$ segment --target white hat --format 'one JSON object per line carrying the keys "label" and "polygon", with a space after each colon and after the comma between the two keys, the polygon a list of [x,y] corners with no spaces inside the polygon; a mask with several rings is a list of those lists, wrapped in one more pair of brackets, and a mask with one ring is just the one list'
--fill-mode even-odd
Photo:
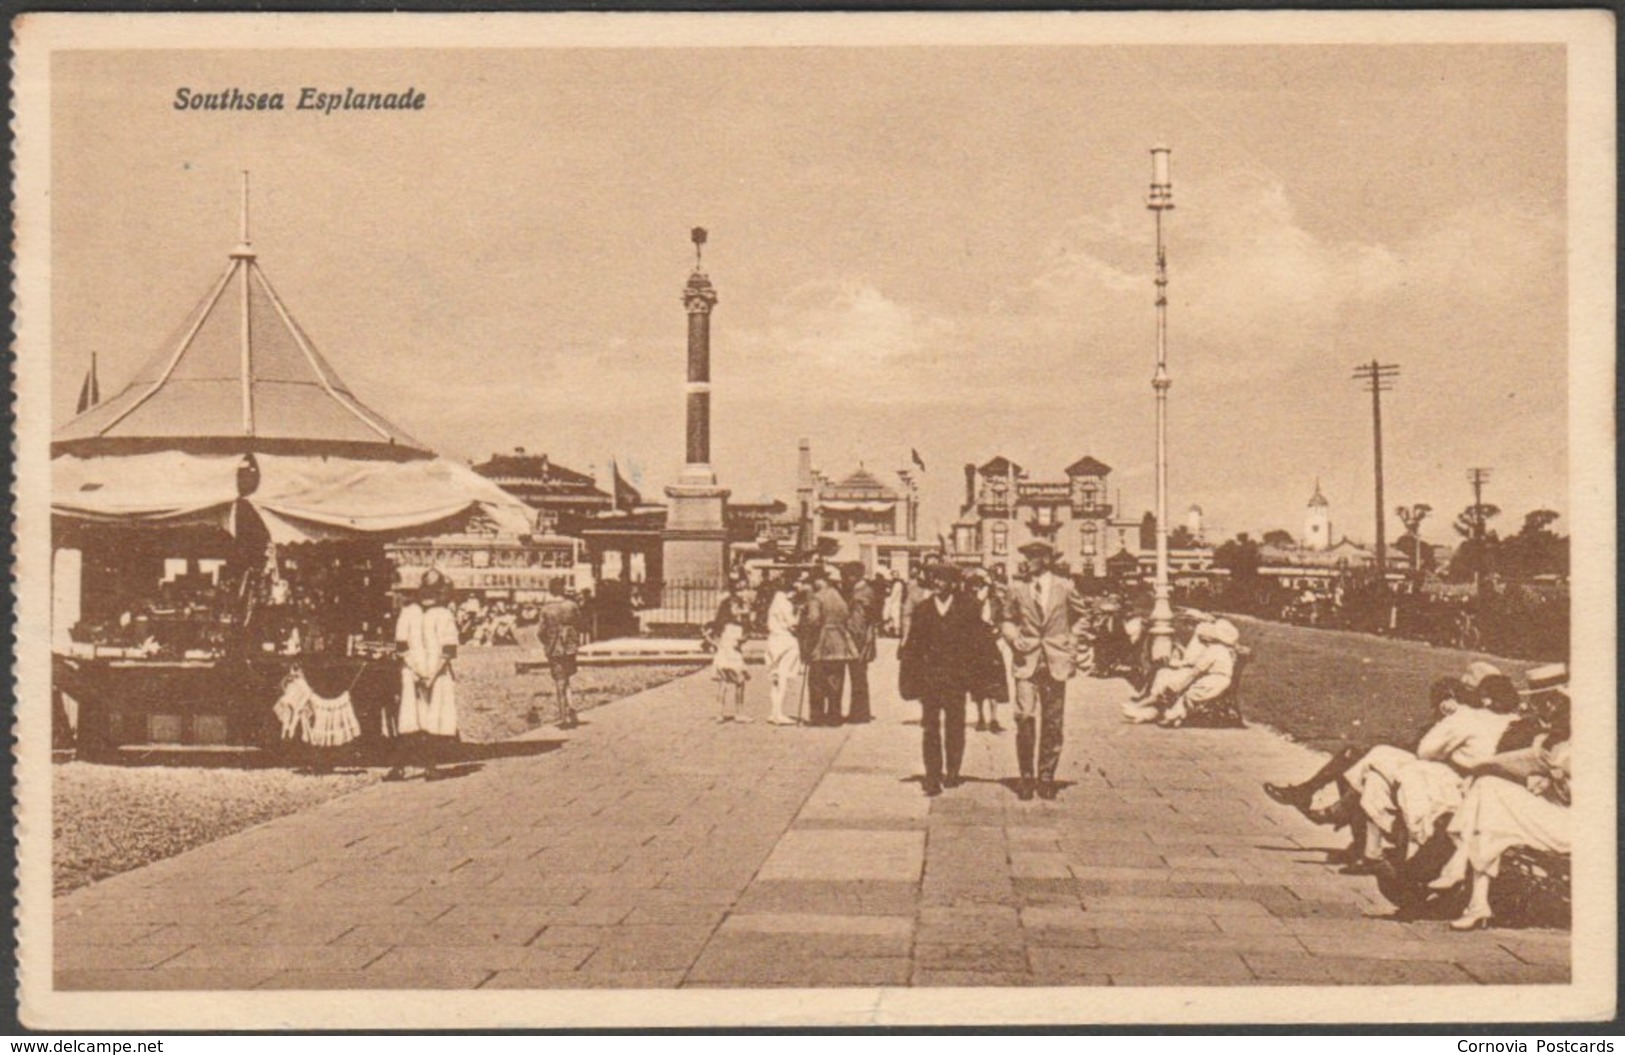
{"label": "white hat", "polygon": [[1196,634],[1200,639],[1219,643],[1233,648],[1239,645],[1239,631],[1235,625],[1228,620],[1222,618],[1201,624],[1196,630]]}

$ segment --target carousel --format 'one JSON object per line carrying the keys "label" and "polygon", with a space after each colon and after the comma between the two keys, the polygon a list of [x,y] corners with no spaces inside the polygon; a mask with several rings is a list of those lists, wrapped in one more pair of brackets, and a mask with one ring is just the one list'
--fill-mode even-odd
{"label": "carousel", "polygon": [[53,692],[58,704],[58,738],[71,737],[80,757],[103,758],[160,753],[362,746],[380,734],[400,684],[393,646],[394,590],[402,586],[385,545],[403,539],[478,530],[522,538],[533,530],[532,514],[521,502],[465,466],[442,458],[361,402],[314,347],[265,276],[245,236],[227,267],[183,325],[178,340],[149,361],[119,394],[80,413],[53,434]]}

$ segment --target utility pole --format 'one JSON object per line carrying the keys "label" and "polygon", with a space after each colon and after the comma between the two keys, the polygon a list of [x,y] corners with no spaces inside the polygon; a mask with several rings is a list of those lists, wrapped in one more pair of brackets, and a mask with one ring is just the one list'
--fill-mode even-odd
{"label": "utility pole", "polygon": [[1380,395],[1384,391],[1391,391],[1400,369],[1397,364],[1382,364],[1374,358],[1370,363],[1356,365],[1352,379],[1363,381],[1372,398],[1375,481],[1375,528],[1376,568],[1380,581],[1386,590],[1386,547],[1381,403]]}
{"label": "utility pole", "polygon": [[1474,491],[1474,506],[1472,512],[1474,541],[1482,545],[1485,523],[1482,498],[1483,488],[1492,474],[1492,469],[1483,467],[1476,467],[1468,470],[1467,478]]}
{"label": "utility pole", "polygon": [[1488,562],[1484,546],[1484,537],[1486,518],[1484,514],[1483,495],[1483,487],[1491,476],[1492,470],[1486,467],[1475,467],[1468,470],[1467,478],[1473,489],[1474,503],[1471,513],[1474,548],[1478,551],[1475,555],[1474,576],[1475,589],[1481,582],[1482,576]]}

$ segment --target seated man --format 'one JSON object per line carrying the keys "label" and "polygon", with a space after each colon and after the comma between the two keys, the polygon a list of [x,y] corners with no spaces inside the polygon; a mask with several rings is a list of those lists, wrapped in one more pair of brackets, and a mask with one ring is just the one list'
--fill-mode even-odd
{"label": "seated man", "polygon": [[[1363,741],[1349,744],[1338,751],[1308,779],[1297,784],[1277,784],[1267,781],[1262,786],[1269,797],[1280,804],[1291,806],[1320,823],[1334,823],[1328,816],[1317,817],[1312,815],[1313,800],[1320,790],[1336,782],[1342,785],[1351,784],[1343,776],[1376,745]],[[1429,712],[1436,720],[1455,710],[1470,691],[1475,691],[1483,677],[1501,672],[1488,662],[1475,661],[1460,678],[1439,678],[1430,685]]]}
{"label": "seated man", "polygon": [[[1367,766],[1361,777],[1357,801],[1364,825],[1362,856],[1349,870],[1357,874],[1374,874],[1388,844],[1395,845],[1403,855],[1409,848],[1409,837],[1403,832],[1399,789],[1409,781],[1411,796],[1455,797],[1466,776],[1494,756],[1498,742],[1513,719],[1518,700],[1516,689],[1505,675],[1493,675],[1482,679],[1477,690],[1424,734],[1415,755],[1393,749],[1383,752],[1383,764]],[[1429,808],[1412,803],[1410,807],[1414,813]],[[1418,765],[1439,767],[1437,771],[1420,769]]]}

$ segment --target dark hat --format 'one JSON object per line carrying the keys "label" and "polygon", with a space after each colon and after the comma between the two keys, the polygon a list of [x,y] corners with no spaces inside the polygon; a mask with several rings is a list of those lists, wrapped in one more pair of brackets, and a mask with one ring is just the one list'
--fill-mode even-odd
{"label": "dark hat", "polygon": [[1020,554],[1029,557],[1044,557],[1052,560],[1058,557],[1059,553],[1055,546],[1045,540],[1035,539],[1024,544],[1017,549]]}
{"label": "dark hat", "polygon": [[450,599],[453,594],[452,584],[438,568],[428,568],[421,577],[418,594],[420,599],[425,601],[432,600],[445,601]]}
{"label": "dark hat", "polygon": [[960,571],[956,566],[946,563],[936,563],[925,566],[923,573],[925,579],[947,585],[957,585],[962,577]]}
{"label": "dark hat", "polygon": [[863,577],[864,571],[864,565],[859,561],[849,561],[843,563],[839,566],[840,572],[843,577],[855,579]]}

